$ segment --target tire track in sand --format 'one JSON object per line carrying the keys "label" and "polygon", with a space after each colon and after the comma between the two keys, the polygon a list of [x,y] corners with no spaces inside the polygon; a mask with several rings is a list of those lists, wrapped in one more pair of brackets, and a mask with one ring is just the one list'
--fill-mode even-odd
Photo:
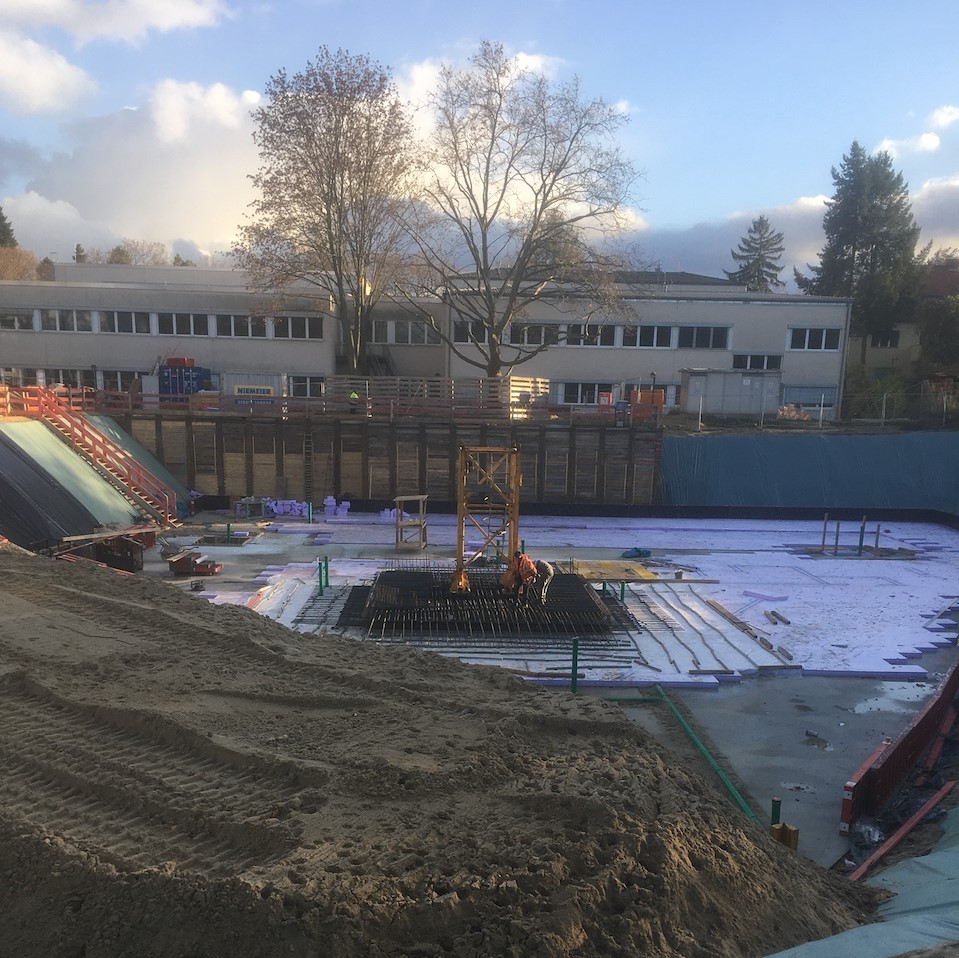
{"label": "tire track in sand", "polygon": [[80,707],[56,698],[23,676],[7,676],[0,695],[0,813],[42,826],[125,872],[175,862],[178,870],[211,875],[234,875],[282,857],[299,843],[296,831],[279,820],[303,786],[296,779],[257,764],[250,756],[236,755],[236,765],[224,762],[223,750],[211,744],[207,754],[187,729],[178,742],[168,720],[160,720],[160,735],[143,728],[150,718],[117,710]]}

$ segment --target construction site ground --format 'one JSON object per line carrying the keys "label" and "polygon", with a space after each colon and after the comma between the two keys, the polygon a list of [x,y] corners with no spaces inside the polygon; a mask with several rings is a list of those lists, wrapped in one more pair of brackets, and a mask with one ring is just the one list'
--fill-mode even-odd
{"label": "construction site ground", "polygon": [[[353,515],[306,523],[239,523],[229,516],[204,514],[147,553],[143,574],[133,576],[0,550],[6,612],[0,623],[0,742],[1,954],[38,955],[556,955],[762,956],[865,926],[878,916],[878,885],[852,885],[835,866],[856,851],[837,833],[841,785],[879,741],[908,723],[955,660],[954,588],[959,536],[948,529],[885,525],[874,557],[848,529],[829,557],[815,523],[739,523],[545,518],[523,520],[527,552],[584,571],[635,614],[636,627],[619,628],[619,646],[579,662],[576,694],[570,693],[570,648],[484,643],[478,653],[438,639],[424,655],[412,641],[383,643],[337,625],[348,591],[399,561],[389,517]],[[201,547],[225,568],[212,578],[173,577],[162,555],[227,531],[246,543]],[[738,806],[654,692],[661,687],[725,769],[755,818]],[[453,563],[456,521],[432,515],[426,564]],[[629,548],[645,548],[660,585],[609,571]],[[783,819],[800,828],[797,852],[768,836],[768,803],[783,799]],[[898,951],[843,945],[844,955],[899,955],[911,948],[896,938]]]}
{"label": "construction site ground", "polygon": [[[579,695],[620,700],[630,718],[662,736],[668,710],[648,700],[631,707],[629,697],[648,698],[651,686],[661,685],[723,757],[730,773],[744,782],[747,798],[766,816],[773,798],[782,798],[784,819],[800,829],[800,852],[827,868],[849,855],[849,838],[838,830],[842,786],[876,745],[902,730],[956,660],[955,577],[959,569],[959,532],[910,523],[881,526],[878,558],[874,560],[875,522],[859,556],[860,525],[829,529],[824,553],[822,523],[799,521],[648,520],[616,518],[582,519],[567,516],[524,518],[522,531],[527,552],[588,577],[596,589],[620,597],[637,618],[633,628],[620,636],[622,648],[578,657]],[[455,516],[430,516],[430,548],[414,558],[395,549],[393,518],[367,514],[318,519],[312,524],[289,522],[231,523],[231,528],[251,533],[246,546],[213,549],[225,572],[202,586],[213,602],[242,602],[306,634],[337,627],[338,612],[347,589],[398,563],[451,564],[455,554]],[[569,687],[571,642],[560,636],[554,649],[524,648],[522,643],[445,641],[435,637],[404,640],[469,662],[509,667],[542,686]],[[196,530],[223,528],[224,516],[197,516]],[[317,565],[329,569],[330,584],[319,596]],[[651,552],[647,558],[623,561],[622,553],[636,547]],[[789,623],[772,625],[763,612],[775,607]],[[168,578],[156,554],[146,568]],[[190,543],[193,531],[174,542]],[[367,639],[360,629],[344,632]]]}

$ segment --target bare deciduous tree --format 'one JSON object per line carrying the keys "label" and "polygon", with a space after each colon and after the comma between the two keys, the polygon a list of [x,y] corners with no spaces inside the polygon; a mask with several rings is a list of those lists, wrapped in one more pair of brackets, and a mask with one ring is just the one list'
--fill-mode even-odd
{"label": "bare deciduous tree", "polygon": [[394,278],[408,241],[396,212],[409,195],[411,166],[411,123],[386,69],[365,57],[323,48],[304,70],[289,77],[284,70],[270,79],[266,90],[267,102],[254,111],[261,166],[252,179],[259,193],[234,250],[239,264],[250,271],[256,288],[280,293],[297,280],[322,290],[339,320],[349,371],[365,370],[372,309]]}
{"label": "bare deciduous tree", "polygon": [[408,225],[420,257],[420,287],[440,291],[459,318],[460,340],[465,330],[473,349],[451,341],[451,348],[462,359],[492,378],[541,352],[549,342],[523,343],[503,351],[506,332],[513,322],[521,323],[529,306],[541,300],[559,306],[576,296],[579,323],[609,310],[617,298],[611,272],[619,264],[599,251],[604,235],[622,225],[637,172],[613,140],[625,117],[600,99],[583,98],[578,81],[555,83],[506,54],[502,46],[484,41],[466,70],[443,68],[431,104],[435,127],[422,168],[423,200],[415,204]]}

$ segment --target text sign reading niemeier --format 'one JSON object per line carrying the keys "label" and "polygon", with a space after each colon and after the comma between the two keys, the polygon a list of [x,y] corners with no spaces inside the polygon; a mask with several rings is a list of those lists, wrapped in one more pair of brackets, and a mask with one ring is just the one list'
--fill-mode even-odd
{"label": "text sign reading niemeier", "polygon": [[234,395],[236,403],[253,404],[270,404],[274,396],[274,387],[265,385],[234,385]]}

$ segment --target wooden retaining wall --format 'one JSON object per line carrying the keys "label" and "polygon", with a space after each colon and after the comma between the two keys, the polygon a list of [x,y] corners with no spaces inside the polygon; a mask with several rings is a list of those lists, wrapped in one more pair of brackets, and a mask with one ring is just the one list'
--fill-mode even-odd
{"label": "wooden retaining wall", "polygon": [[136,412],[116,420],[189,488],[205,494],[231,497],[266,496],[321,502],[328,494],[340,499],[391,501],[396,495],[427,494],[435,501],[453,502],[458,446],[517,446],[521,449],[522,500],[531,503],[589,503],[599,505],[649,505],[656,501],[662,431],[646,425],[519,423],[472,424],[440,421],[381,422],[365,419],[267,418],[219,417],[201,414],[175,416]]}

